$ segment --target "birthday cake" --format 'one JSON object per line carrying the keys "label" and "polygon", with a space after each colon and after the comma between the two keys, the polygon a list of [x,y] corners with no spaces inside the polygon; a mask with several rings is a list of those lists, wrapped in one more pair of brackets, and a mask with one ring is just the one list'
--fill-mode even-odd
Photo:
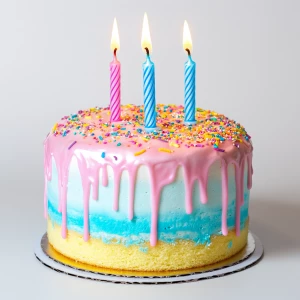
{"label": "birthday cake", "polygon": [[121,122],[110,123],[110,108],[92,108],[64,117],[56,123],[44,142],[45,158],[45,183],[44,212],[48,222],[47,233],[49,242],[55,250],[68,257],[81,262],[106,268],[143,271],[157,271],[176,270],[203,266],[229,258],[241,250],[247,244],[249,192],[252,180],[252,145],[250,137],[240,124],[216,112],[197,108],[195,116],[197,123],[189,126],[184,124],[184,106],[156,105],[157,117],[157,130],[150,133],[144,130],[144,106],[127,105],[121,106]]}

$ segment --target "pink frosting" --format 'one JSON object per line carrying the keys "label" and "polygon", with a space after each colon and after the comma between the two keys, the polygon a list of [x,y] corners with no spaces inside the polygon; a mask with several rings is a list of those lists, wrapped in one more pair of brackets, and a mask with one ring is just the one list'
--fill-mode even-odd
{"label": "pink frosting", "polygon": [[[252,185],[252,144],[244,139],[236,148],[231,141],[225,140],[222,144],[223,152],[215,150],[212,146],[196,147],[185,147],[173,148],[166,142],[156,139],[152,139],[144,145],[146,147],[139,147],[137,143],[130,146],[126,137],[120,137],[117,142],[123,145],[119,147],[114,143],[100,143],[96,140],[83,137],[79,135],[69,134],[64,136],[51,133],[46,139],[44,144],[45,156],[44,162],[45,174],[44,214],[47,218],[47,182],[51,180],[52,172],[52,157],[57,167],[59,187],[59,205],[58,209],[62,214],[62,237],[67,238],[67,199],[68,177],[70,163],[73,156],[77,159],[79,171],[82,178],[84,219],[84,240],[89,241],[89,202],[91,191],[93,200],[98,200],[99,181],[105,187],[108,183],[107,166],[112,167],[114,176],[114,196],[112,209],[117,211],[119,204],[119,188],[122,171],[127,170],[129,175],[129,190],[128,219],[132,219],[134,215],[134,195],[136,176],[138,167],[142,165],[148,167],[151,190],[151,221],[150,244],[155,247],[157,240],[157,230],[160,195],[163,187],[171,183],[175,180],[178,167],[182,166],[184,174],[186,214],[191,214],[193,210],[192,196],[194,181],[198,182],[200,189],[200,198],[203,204],[209,201],[207,194],[208,173],[212,164],[217,161],[221,161],[222,191],[222,235],[228,235],[227,219],[228,199],[228,165],[232,163],[235,167],[236,199],[236,220],[235,224],[236,234],[240,235],[240,209],[243,203],[244,179],[244,168],[246,163],[248,168],[247,185],[249,190]],[[124,121],[120,126],[126,126],[126,130],[132,130],[135,125]],[[159,152],[160,147],[175,152]],[[142,149],[147,150],[142,155],[135,156]],[[100,169],[102,169],[101,178],[99,178]],[[141,132],[140,137],[144,136]]]}

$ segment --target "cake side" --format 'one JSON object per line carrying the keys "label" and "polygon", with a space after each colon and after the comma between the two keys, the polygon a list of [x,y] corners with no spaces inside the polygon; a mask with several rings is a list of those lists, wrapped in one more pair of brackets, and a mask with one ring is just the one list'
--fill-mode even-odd
{"label": "cake side", "polygon": [[[196,114],[197,124],[193,126],[183,125],[183,107],[157,105],[159,131],[150,134],[143,131],[142,126],[143,106],[128,105],[122,108],[122,122],[108,124],[109,110],[96,108],[63,118],[61,122],[56,124],[45,142],[45,214],[55,230],[48,229],[48,236],[50,243],[67,256],[68,243],[75,237],[83,236],[85,251],[89,252],[89,244],[104,243],[108,247],[122,246],[130,254],[135,248],[144,253],[153,253],[174,247],[185,245],[187,253],[195,247],[204,247],[205,251],[212,251],[212,241],[221,235],[228,236],[228,232],[236,232],[234,247],[229,252],[227,246],[218,248],[219,257],[227,257],[246,243],[245,234],[239,234],[246,231],[248,215],[249,190],[252,183],[252,146],[247,133],[239,124],[217,113],[198,109]],[[106,266],[99,255],[95,262],[92,258],[90,263]],[[127,266],[115,264],[114,268],[125,268]],[[193,267],[191,258],[186,267]],[[60,243],[57,235],[57,231],[61,231]]]}

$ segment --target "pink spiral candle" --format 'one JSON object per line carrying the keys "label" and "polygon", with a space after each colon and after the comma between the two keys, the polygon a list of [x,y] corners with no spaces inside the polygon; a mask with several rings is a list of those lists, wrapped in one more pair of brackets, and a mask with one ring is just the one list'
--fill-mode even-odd
{"label": "pink spiral candle", "polygon": [[110,113],[110,121],[112,122],[116,122],[121,120],[120,116],[121,112],[120,101],[120,70],[121,66],[119,61],[117,59],[116,54],[116,50],[118,49],[115,49],[114,54],[114,58],[113,60],[110,64]]}

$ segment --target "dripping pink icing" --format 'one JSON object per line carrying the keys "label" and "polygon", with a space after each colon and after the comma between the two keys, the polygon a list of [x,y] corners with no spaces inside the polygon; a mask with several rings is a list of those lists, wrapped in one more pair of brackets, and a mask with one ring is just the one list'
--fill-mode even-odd
{"label": "dripping pink icing", "polygon": [[244,201],[244,167],[245,161],[243,157],[239,162],[234,162],[235,168],[235,173],[236,193],[236,221],[235,225],[236,229],[236,235],[239,236],[240,234],[240,207],[243,205]]}
{"label": "dripping pink icing", "polygon": [[103,166],[102,169],[102,184],[105,188],[108,184],[108,177],[107,170],[105,166]]}
{"label": "dripping pink icing", "polygon": [[228,234],[227,221],[227,217],[228,197],[228,167],[225,161],[223,159],[222,161],[221,171],[222,181],[222,234],[226,236]]}
{"label": "dripping pink icing", "polygon": [[252,187],[252,176],[253,172],[252,163],[252,153],[247,155],[247,173],[248,171],[247,176],[247,188],[250,190]]}
{"label": "dripping pink icing", "polygon": [[[129,179],[129,193],[128,218],[132,220],[134,213],[134,193],[136,176],[138,167],[142,165],[148,167],[151,187],[151,221],[150,244],[155,247],[157,240],[157,229],[160,195],[163,187],[173,182],[176,176],[178,167],[182,166],[184,174],[186,214],[193,213],[192,192],[194,183],[198,182],[200,189],[200,199],[203,204],[208,203],[207,189],[208,173],[212,164],[217,161],[221,161],[222,193],[222,235],[228,235],[227,220],[228,194],[228,164],[234,164],[235,168],[236,198],[236,220],[235,224],[236,234],[240,235],[240,209],[243,203],[244,183],[244,166],[247,161],[247,186],[249,190],[252,185],[252,144],[244,140],[237,149],[229,140],[222,143],[223,152],[215,151],[212,147],[206,146],[186,148],[182,147],[175,149],[159,139],[153,139],[143,144],[148,150],[141,155],[135,157],[135,153],[141,150],[140,143],[119,147],[112,143],[93,143],[79,135],[70,135],[62,136],[51,133],[45,141],[45,157],[44,161],[45,172],[44,213],[47,217],[47,181],[51,180],[52,171],[51,166],[53,158],[57,168],[59,185],[59,210],[62,214],[62,237],[67,238],[67,190],[69,167],[72,158],[76,157],[82,182],[83,193],[84,223],[84,241],[89,240],[89,204],[91,189],[92,187],[92,198],[96,200],[102,196],[98,194],[100,179],[103,186],[107,186],[108,182],[107,165],[113,169],[114,177],[114,190],[113,209],[118,211],[119,201],[119,186],[123,171],[128,171]],[[126,130],[133,131],[135,125],[124,121],[118,126],[126,126]],[[128,142],[127,138],[121,136],[118,140],[120,144]],[[166,148],[175,152],[158,152],[162,148]],[[100,117],[104,119],[109,117],[103,113]],[[105,157],[100,156],[102,152],[106,153]],[[100,168],[102,178],[99,178]],[[70,143],[74,145],[69,148]]]}
{"label": "dripping pink icing", "polygon": [[122,170],[118,168],[114,168],[114,192],[113,209],[116,211],[118,211],[119,205],[119,191],[120,183],[122,172]]}
{"label": "dripping pink icing", "polygon": [[133,167],[131,171],[131,174],[129,178],[129,199],[128,216],[129,220],[132,220],[134,215],[134,195],[135,185],[137,169],[136,167]]}
{"label": "dripping pink icing", "polygon": [[176,176],[177,170],[178,165],[177,165],[176,161],[169,161],[164,163],[158,164],[153,164],[149,166],[150,179],[151,187],[151,203],[152,213],[151,222],[150,245],[155,247],[157,240],[157,228],[158,218],[159,204],[161,191],[164,186],[169,184],[173,182]]}

